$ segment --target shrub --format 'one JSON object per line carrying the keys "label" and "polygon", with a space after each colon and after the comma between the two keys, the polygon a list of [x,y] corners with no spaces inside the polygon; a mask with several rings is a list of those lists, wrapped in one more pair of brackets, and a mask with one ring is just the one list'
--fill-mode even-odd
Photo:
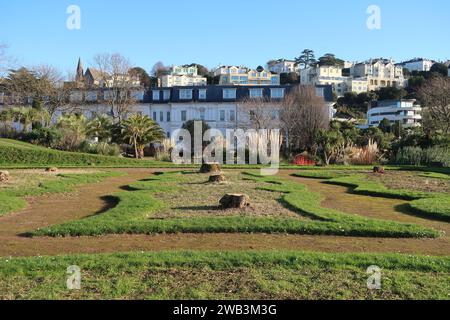
{"label": "shrub", "polygon": [[62,136],[61,132],[55,128],[39,128],[32,131],[24,135],[23,138],[24,141],[43,146],[52,148],[56,146],[60,143]]}
{"label": "shrub", "polygon": [[411,165],[420,166],[422,163],[422,149],[419,147],[404,147],[400,149],[399,150],[395,157],[395,162],[396,164],[405,165]]}
{"label": "shrub", "polygon": [[80,146],[78,151],[84,152],[87,153],[95,154],[107,156],[118,156],[121,154],[121,150],[119,146],[115,144],[110,144],[105,142],[93,143],[87,142],[89,141],[84,141]]}
{"label": "shrub", "polygon": [[396,155],[395,160],[395,164],[406,165],[413,165],[417,166],[424,165],[434,165],[438,164],[444,167],[450,167],[450,148],[445,147],[441,147],[435,146],[435,147],[424,149],[419,148],[421,147],[404,147],[399,149]]}
{"label": "shrub", "polygon": [[439,164],[444,167],[450,167],[450,148],[444,147],[440,147],[437,146],[423,150],[423,163],[429,165],[438,163]]}

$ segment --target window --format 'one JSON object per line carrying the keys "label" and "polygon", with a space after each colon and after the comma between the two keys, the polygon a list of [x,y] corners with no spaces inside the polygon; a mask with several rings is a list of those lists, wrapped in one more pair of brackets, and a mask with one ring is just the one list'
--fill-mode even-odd
{"label": "window", "polygon": [[206,89],[200,89],[199,92],[199,100],[206,100]]}
{"label": "window", "polygon": [[279,84],[280,82],[280,80],[278,76],[272,76],[271,79],[271,84]]}
{"label": "window", "polygon": [[160,92],[159,90],[155,90],[155,92],[154,90],[152,94],[153,96],[153,100],[158,101],[160,100]]}
{"label": "window", "polygon": [[179,98],[181,99],[188,100],[192,99],[192,89],[180,89],[179,94]]}
{"label": "window", "polygon": [[249,93],[250,98],[262,98],[263,96],[263,89],[251,89],[250,88]]}
{"label": "window", "polygon": [[230,110],[230,115],[229,119],[231,123],[232,122],[236,121],[236,115],[234,110]]}
{"label": "window", "polygon": [[206,109],[202,108],[200,110],[200,120],[204,121],[205,119],[205,110]]}
{"label": "window", "polygon": [[219,115],[220,113],[219,120],[219,121],[224,122],[225,120],[225,110],[220,110]]}
{"label": "window", "polygon": [[187,111],[183,110],[182,112],[181,110],[181,121],[183,121],[183,122],[187,121]]}
{"label": "window", "polygon": [[157,121],[157,113],[155,112],[153,112],[153,120],[156,121]]}
{"label": "window", "polygon": [[164,116],[163,111],[160,111],[160,122],[163,122],[164,120]]}
{"label": "window", "polygon": [[170,98],[170,91],[168,90],[164,90],[163,93],[163,99],[165,100],[169,100]]}
{"label": "window", "polygon": [[166,115],[166,121],[169,122],[171,121],[171,113],[169,110]]}
{"label": "window", "polygon": [[272,88],[271,91],[271,98],[276,99],[284,98],[285,90],[284,88]]}
{"label": "window", "polygon": [[223,89],[223,99],[236,99],[236,89]]}

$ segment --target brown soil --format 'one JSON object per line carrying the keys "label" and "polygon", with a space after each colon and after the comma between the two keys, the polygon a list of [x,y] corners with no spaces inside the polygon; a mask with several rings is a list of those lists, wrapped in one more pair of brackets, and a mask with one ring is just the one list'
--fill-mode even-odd
{"label": "brown soil", "polygon": [[289,177],[290,171],[282,171],[280,175],[307,185],[310,190],[320,192],[325,196],[323,206],[361,215],[404,222],[412,222],[444,231],[447,235],[438,239],[398,239],[322,236],[275,235],[261,234],[173,234],[148,236],[144,235],[114,235],[98,237],[58,238],[26,238],[19,235],[24,232],[84,217],[102,212],[115,205],[112,200],[104,197],[119,190],[132,182],[149,176],[151,171],[142,169],[127,169],[128,176],[111,178],[97,184],[80,187],[77,192],[67,195],[55,194],[29,199],[29,207],[21,212],[0,217],[0,256],[26,256],[72,254],[77,253],[101,253],[137,251],[186,250],[294,250],[337,252],[383,252],[438,255],[450,255],[450,224],[416,217],[405,211],[405,201],[355,195],[348,193],[348,188],[324,184],[318,180]]}

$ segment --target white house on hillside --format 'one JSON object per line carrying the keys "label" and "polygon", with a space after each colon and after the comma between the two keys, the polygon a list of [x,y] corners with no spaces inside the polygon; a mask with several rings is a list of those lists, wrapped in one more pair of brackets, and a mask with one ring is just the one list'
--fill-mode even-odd
{"label": "white house on hillside", "polygon": [[389,120],[391,124],[396,124],[394,123],[399,122],[405,127],[413,127],[421,125],[422,118],[421,114],[422,110],[421,106],[417,104],[415,99],[408,100],[394,100],[378,101],[375,107],[371,108],[367,113],[368,125],[369,127],[378,126],[385,118]]}

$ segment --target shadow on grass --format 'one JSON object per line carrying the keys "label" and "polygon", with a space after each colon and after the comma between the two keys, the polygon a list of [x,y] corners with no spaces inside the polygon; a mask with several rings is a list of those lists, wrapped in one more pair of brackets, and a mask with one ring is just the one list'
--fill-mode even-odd
{"label": "shadow on grass", "polygon": [[304,211],[300,210],[296,207],[287,202],[284,198],[281,198],[277,200],[282,206],[291,211],[301,216],[312,220],[326,222],[332,221],[333,220],[317,217],[317,216]]}
{"label": "shadow on grass", "polygon": [[440,222],[450,222],[450,219],[448,218],[436,216],[432,216],[431,214],[427,214],[413,208],[412,208],[408,203],[395,206],[395,210],[401,213],[423,219]]}

